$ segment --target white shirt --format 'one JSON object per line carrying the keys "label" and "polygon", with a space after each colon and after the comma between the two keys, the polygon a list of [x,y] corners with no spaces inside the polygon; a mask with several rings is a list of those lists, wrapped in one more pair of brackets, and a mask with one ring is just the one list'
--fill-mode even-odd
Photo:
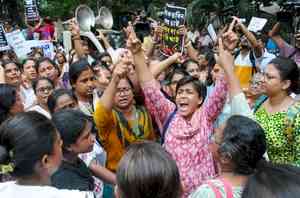
{"label": "white shirt", "polygon": [[21,198],[25,197],[32,198],[92,198],[93,194],[89,192],[82,192],[75,190],[61,190],[53,187],[47,186],[31,186],[19,185],[14,182],[3,182],[5,183],[0,183],[0,197],[3,198]]}
{"label": "white shirt", "polygon": [[24,109],[26,109],[33,105],[36,101],[36,96],[34,92],[33,88],[26,88],[22,86],[20,88],[20,95],[22,102],[24,106]]}
{"label": "white shirt", "polygon": [[51,119],[51,114],[40,106],[39,105],[35,105],[31,107],[26,110],[26,112],[29,111],[35,111],[45,116],[49,119]]}
{"label": "white shirt", "polygon": [[269,63],[271,63],[269,62],[275,58],[277,57],[275,55],[270,53],[265,49],[264,48],[264,52],[262,56],[258,58],[256,58],[256,64],[261,71],[264,72],[264,71]]}

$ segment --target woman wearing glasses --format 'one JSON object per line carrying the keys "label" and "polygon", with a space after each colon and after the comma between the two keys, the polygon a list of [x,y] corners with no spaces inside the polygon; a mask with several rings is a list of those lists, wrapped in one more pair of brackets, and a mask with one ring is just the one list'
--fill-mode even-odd
{"label": "woman wearing glasses", "polygon": [[47,105],[48,97],[50,96],[54,89],[54,85],[52,81],[49,79],[45,77],[42,77],[33,82],[33,89],[36,95],[37,99],[37,103],[27,109],[27,111],[36,111],[42,114],[48,118],[51,119],[51,115]]}

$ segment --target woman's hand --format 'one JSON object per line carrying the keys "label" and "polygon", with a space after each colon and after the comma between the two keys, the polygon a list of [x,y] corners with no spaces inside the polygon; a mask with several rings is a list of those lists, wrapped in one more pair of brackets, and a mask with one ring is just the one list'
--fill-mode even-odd
{"label": "woman's hand", "polygon": [[72,19],[70,22],[69,29],[73,37],[74,36],[80,36],[80,28],[76,21],[74,20],[76,19]]}
{"label": "woman's hand", "polygon": [[234,58],[232,54],[227,50],[226,49],[221,38],[219,38],[218,44],[218,50],[219,54],[215,57],[218,64],[224,69],[228,71],[228,69],[230,69],[232,70],[234,63]]}
{"label": "woman's hand", "polygon": [[128,49],[133,53],[131,54],[136,54],[140,52],[142,52],[142,45],[141,41],[137,38],[136,34],[132,26],[133,25],[129,25],[128,29],[127,27],[128,32],[128,36],[127,43],[126,42],[127,49]]}

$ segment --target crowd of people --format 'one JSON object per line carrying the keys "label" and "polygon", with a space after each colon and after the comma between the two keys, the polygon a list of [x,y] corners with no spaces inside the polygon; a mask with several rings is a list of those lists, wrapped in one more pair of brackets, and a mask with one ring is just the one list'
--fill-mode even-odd
{"label": "crowd of people", "polygon": [[[124,48],[114,49],[105,35],[100,31],[98,37],[106,51],[100,54],[87,39],[80,35],[80,26],[73,20],[69,22],[73,48],[68,52],[61,46],[56,48],[55,59],[45,57],[42,50],[34,49],[25,60],[18,60],[13,51],[0,52],[0,196],[16,198],[23,196],[52,198],[56,197],[139,198],[145,197],[170,198],[188,197],[193,198],[246,198],[297,197],[300,191],[300,106],[299,97],[300,91],[300,42],[299,35],[295,34],[295,44],[288,44],[280,35],[280,23],[275,24],[273,28],[256,33],[249,31],[239,18],[233,17],[232,22],[217,30],[218,37],[215,42],[203,31],[197,35],[181,25],[178,32],[183,41],[184,51],[166,57],[161,51],[163,28],[156,25],[148,35],[141,36],[135,32],[134,24],[129,23],[123,30],[126,36]],[[51,20],[47,18],[42,22],[34,25],[27,24],[29,30],[40,33],[40,39],[57,42]],[[271,49],[269,43],[273,43],[279,50]]]}

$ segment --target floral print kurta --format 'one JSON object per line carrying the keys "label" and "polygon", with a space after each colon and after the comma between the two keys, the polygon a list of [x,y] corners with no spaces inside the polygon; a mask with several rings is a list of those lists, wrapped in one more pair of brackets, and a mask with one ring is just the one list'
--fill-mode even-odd
{"label": "floral print kurta", "polygon": [[[213,159],[211,153],[208,148],[210,134],[213,130],[213,123],[221,111],[225,102],[227,90],[227,85],[223,78],[216,83],[215,89],[203,106],[194,113],[190,121],[186,120],[178,114],[175,115],[170,123],[166,133],[164,147],[170,153],[177,164],[179,170],[184,192],[184,197],[186,197],[201,184],[204,180],[212,178],[215,174]],[[168,117],[176,108],[175,104],[164,97],[160,90],[160,85],[155,80],[142,84],[143,93],[144,91],[146,105],[149,111],[162,123],[164,123]]]}

